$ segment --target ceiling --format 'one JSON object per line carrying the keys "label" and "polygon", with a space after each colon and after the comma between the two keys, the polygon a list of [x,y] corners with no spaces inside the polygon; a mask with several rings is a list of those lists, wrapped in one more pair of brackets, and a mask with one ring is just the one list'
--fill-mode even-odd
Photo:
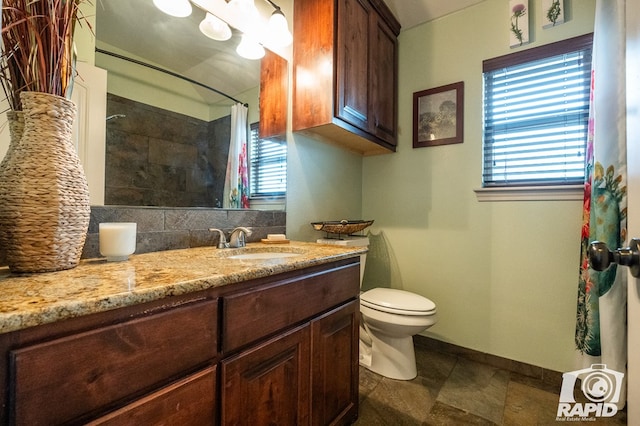
{"label": "ceiling", "polygon": [[384,0],[399,21],[403,30],[411,28],[422,23],[430,21],[463,9],[485,0]]}
{"label": "ceiling", "polygon": [[[95,32],[98,47],[109,46],[111,51],[121,49],[142,60],[223,91],[229,95],[234,96],[258,85],[259,77],[259,61],[251,61],[238,57],[234,50],[240,35],[236,33],[231,41],[220,42],[209,39],[199,32],[198,25],[204,17],[204,12],[195,6],[189,18],[176,18],[168,16],[156,9],[151,0],[97,0],[96,5],[97,11]],[[403,30],[465,8],[484,0],[384,0],[400,22]],[[220,101],[221,97],[205,89],[197,89],[205,102],[211,104]],[[290,29],[292,24],[289,19]]]}

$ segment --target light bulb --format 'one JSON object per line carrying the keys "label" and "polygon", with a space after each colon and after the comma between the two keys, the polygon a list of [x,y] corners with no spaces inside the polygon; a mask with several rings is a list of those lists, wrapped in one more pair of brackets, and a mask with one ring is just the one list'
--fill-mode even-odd
{"label": "light bulb", "polygon": [[292,43],[293,37],[289,30],[287,21],[284,15],[280,9],[276,9],[272,14],[268,22],[268,36],[273,44],[282,47],[287,46]]}
{"label": "light bulb", "polygon": [[265,51],[262,45],[259,44],[255,38],[250,35],[245,33],[242,36],[241,42],[236,49],[236,52],[242,57],[253,60],[262,58],[265,54]]}
{"label": "light bulb", "polygon": [[255,5],[254,0],[231,0],[227,5],[227,9],[230,16],[234,18],[236,22],[247,22],[251,25],[256,22],[259,16],[259,13]]}
{"label": "light bulb", "polygon": [[203,34],[212,39],[220,41],[224,41],[230,39],[232,35],[229,25],[219,18],[207,12],[206,15],[199,25],[199,29]]}
{"label": "light bulb", "polygon": [[176,17],[186,17],[192,14],[192,7],[189,0],[153,0],[153,3],[158,9],[167,14]]}

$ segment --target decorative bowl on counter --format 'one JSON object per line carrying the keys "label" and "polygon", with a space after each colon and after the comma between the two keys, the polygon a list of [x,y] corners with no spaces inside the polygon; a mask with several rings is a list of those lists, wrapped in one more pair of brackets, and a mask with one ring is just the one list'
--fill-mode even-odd
{"label": "decorative bowl on counter", "polygon": [[340,221],[334,221],[312,222],[311,224],[315,230],[322,231],[329,233],[349,235],[363,230],[375,222],[372,220],[342,220]]}

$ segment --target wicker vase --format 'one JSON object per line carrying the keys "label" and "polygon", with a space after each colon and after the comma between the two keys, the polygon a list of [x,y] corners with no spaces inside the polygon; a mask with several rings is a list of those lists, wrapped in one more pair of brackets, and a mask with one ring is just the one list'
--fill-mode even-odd
{"label": "wicker vase", "polygon": [[10,143],[5,156],[0,163],[0,181],[4,181],[4,170],[6,169],[6,165],[9,161],[16,149],[21,139],[24,127],[24,117],[22,111],[10,111],[12,110],[6,112],[10,136]]}
{"label": "wicker vase", "polygon": [[89,223],[90,209],[87,181],[72,141],[72,127],[76,112],[74,102],[58,96],[36,92],[22,92],[21,97],[24,116],[23,136],[4,165],[4,178],[0,182],[0,241],[5,251],[7,261],[12,272],[47,272],[73,268],[79,263]]}

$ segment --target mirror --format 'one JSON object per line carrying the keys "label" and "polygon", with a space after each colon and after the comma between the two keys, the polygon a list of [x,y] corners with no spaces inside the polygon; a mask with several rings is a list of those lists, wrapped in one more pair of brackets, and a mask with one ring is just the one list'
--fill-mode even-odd
{"label": "mirror", "polygon": [[[152,1],[108,0],[96,4],[96,66],[108,70],[107,132],[105,204],[207,207],[221,207],[230,131],[230,109],[237,102],[248,104],[248,124],[259,120],[259,95],[260,61],[241,58],[235,51],[241,34],[234,29],[232,39],[222,42],[209,39],[200,32],[198,27],[206,13],[194,5],[190,18],[173,18],[156,9]],[[110,52],[169,71],[202,84],[195,84],[103,52]],[[231,96],[232,100],[201,85],[212,88]],[[283,210],[285,201],[273,208]]]}

